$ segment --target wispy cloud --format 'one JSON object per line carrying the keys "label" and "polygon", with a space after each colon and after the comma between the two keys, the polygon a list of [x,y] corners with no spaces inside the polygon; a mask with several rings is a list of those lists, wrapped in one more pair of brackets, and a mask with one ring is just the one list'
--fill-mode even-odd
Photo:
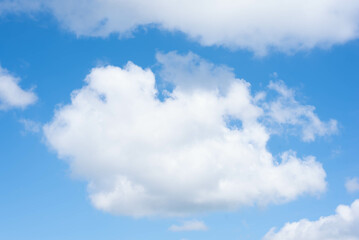
{"label": "wispy cloud", "polygon": [[180,225],[173,225],[169,227],[169,230],[174,232],[187,231],[204,231],[208,230],[208,228],[205,224],[204,222],[196,220],[192,220],[190,221],[186,221],[184,222]]}
{"label": "wispy cloud", "polygon": [[321,121],[314,111],[316,107],[309,105],[304,105],[299,103],[295,98],[295,92],[286,86],[283,81],[277,81],[275,82],[271,81],[268,87],[278,93],[279,97],[275,100],[270,102],[265,102],[263,107],[267,110],[267,114],[270,116],[269,121],[273,123],[278,124],[281,126],[286,125],[285,129],[291,129],[287,126],[292,126],[300,129],[301,133],[300,133],[302,140],[307,142],[314,141],[317,136],[325,136],[334,134],[338,132],[337,121],[332,119],[327,122]]}
{"label": "wispy cloud", "polygon": [[38,122],[28,119],[20,119],[19,122],[22,123],[26,132],[37,133],[41,131],[41,124]]}
{"label": "wispy cloud", "polygon": [[346,181],[345,185],[346,189],[349,193],[353,193],[359,191],[359,179],[355,177],[353,178],[351,178]]}

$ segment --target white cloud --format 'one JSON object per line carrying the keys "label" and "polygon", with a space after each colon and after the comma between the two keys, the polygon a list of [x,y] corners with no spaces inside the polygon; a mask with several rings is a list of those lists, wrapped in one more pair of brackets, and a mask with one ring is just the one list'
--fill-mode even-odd
{"label": "white cloud", "polygon": [[[303,194],[318,194],[326,189],[325,173],[320,163],[312,156],[300,158],[292,151],[285,152],[276,160],[268,150],[266,145],[270,137],[270,130],[261,119],[269,117],[264,108],[256,104],[250,92],[250,84],[244,80],[236,79],[229,68],[211,64],[192,54],[182,56],[171,53],[157,57],[164,67],[162,76],[178,86],[172,92],[168,92],[163,102],[158,99],[155,77],[150,69],[143,69],[130,62],[123,68],[113,66],[94,68],[86,78],[86,86],[73,92],[71,96],[71,103],[57,109],[53,120],[44,126],[44,132],[49,145],[58,153],[59,157],[68,161],[74,174],[88,181],[90,199],[97,208],[116,214],[137,216],[152,215],[181,215],[207,211],[224,210],[232,210],[244,205],[276,203],[280,203],[292,200]],[[228,88],[220,90],[222,79],[229,83]],[[204,80],[214,76],[209,87]]]}
{"label": "white cloud", "polygon": [[[321,136],[330,135],[338,132],[337,121],[332,119],[327,122],[322,122],[314,112],[315,108],[314,106],[307,105],[303,105],[296,101],[294,97],[295,95],[293,90],[289,89],[285,86],[283,82],[280,81],[276,82],[272,82],[269,84],[269,88],[277,92],[280,96],[276,100],[269,103],[264,104],[270,118],[269,120],[272,122],[277,123],[282,125],[290,125],[301,128],[301,134],[302,140],[307,142],[315,140],[316,135]],[[287,131],[288,127],[286,126]]]}
{"label": "white cloud", "polygon": [[20,123],[22,123],[26,132],[29,132],[36,133],[40,132],[41,128],[41,124],[38,122],[32,120],[26,119],[22,119],[21,118]]}
{"label": "white cloud", "polygon": [[346,189],[348,192],[353,193],[359,191],[359,179],[357,178],[352,178],[347,180],[345,185]]}
{"label": "white cloud", "polygon": [[259,55],[265,54],[269,49],[273,49],[286,52],[292,52],[310,49],[314,47],[326,48],[336,44],[341,44],[358,38],[359,30],[359,1],[355,0],[268,0],[199,0],[195,1],[187,0],[178,1],[170,0],[80,0],[76,1],[70,0],[35,0],[29,5],[26,0],[15,0],[6,2],[15,2],[13,11],[23,11],[25,2],[31,11],[43,4],[42,8],[50,11],[55,15],[62,25],[78,35],[95,36],[106,36],[112,33],[117,33],[122,36],[131,34],[140,26],[153,26],[170,31],[180,31],[203,45],[221,45],[232,48],[241,48],[253,50]]}
{"label": "white cloud", "polygon": [[172,231],[176,232],[183,231],[206,231],[208,228],[205,224],[204,222],[196,220],[192,220],[190,221],[186,221],[182,223],[184,224],[178,225],[173,225],[169,227],[169,230]]}
{"label": "white cloud", "polygon": [[336,210],[336,214],[334,215],[323,217],[316,221],[310,221],[306,219],[303,219],[297,222],[289,223],[285,224],[285,226],[277,232],[273,229],[267,233],[263,240],[335,240],[359,240],[359,200],[355,200],[351,206],[339,205]]}
{"label": "white cloud", "polygon": [[24,108],[36,102],[37,98],[35,94],[30,90],[24,91],[26,90],[21,89],[19,85],[18,86],[19,79],[13,76],[6,70],[0,67],[0,110],[4,110],[12,108]]}

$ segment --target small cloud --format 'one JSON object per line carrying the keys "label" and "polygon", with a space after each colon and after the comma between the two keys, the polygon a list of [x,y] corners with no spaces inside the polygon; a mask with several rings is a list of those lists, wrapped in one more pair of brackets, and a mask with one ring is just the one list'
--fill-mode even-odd
{"label": "small cloud", "polygon": [[24,109],[29,105],[34,104],[37,100],[37,96],[33,93],[32,89],[28,90],[23,90],[19,85],[20,79],[15,77],[9,73],[6,69],[3,69],[0,65],[0,110],[6,110],[12,108],[20,108]]}
{"label": "small cloud", "polygon": [[96,67],[104,67],[108,65],[110,65],[110,61],[106,58],[102,59],[97,59],[95,62]]}
{"label": "small cloud", "polygon": [[192,221],[186,221],[181,225],[173,225],[169,227],[169,230],[174,232],[185,231],[204,231],[208,230],[208,228],[205,224],[204,222],[195,220],[190,220]]}
{"label": "small cloud", "polygon": [[277,79],[279,75],[278,74],[277,72],[274,72],[270,74],[270,78],[271,77],[275,79]]}
{"label": "small cloud", "polygon": [[18,122],[22,123],[26,132],[36,133],[40,132],[41,128],[41,124],[37,122],[27,119],[22,119]]}
{"label": "small cloud", "polygon": [[357,178],[350,178],[352,179],[348,179],[345,184],[346,189],[349,193],[353,193],[359,191],[359,179]]}

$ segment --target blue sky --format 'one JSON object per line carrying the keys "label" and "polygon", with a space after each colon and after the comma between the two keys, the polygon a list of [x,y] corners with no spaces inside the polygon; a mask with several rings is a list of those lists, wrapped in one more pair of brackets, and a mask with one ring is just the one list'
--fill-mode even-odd
{"label": "blue sky", "polygon": [[[298,26],[298,32],[288,32],[285,26],[275,24],[273,36],[253,33],[242,34],[241,25],[229,25],[219,16],[212,24],[224,25],[236,35],[209,28],[204,32],[161,15],[159,23],[150,13],[145,20],[130,14],[140,24],[128,27],[122,18],[116,18],[111,11],[104,11],[107,21],[91,25],[94,1],[88,1],[87,14],[82,24],[83,6],[66,3],[67,8],[62,8],[53,0],[49,6],[40,7],[43,1],[4,1],[0,8],[0,65],[2,69],[0,80],[19,78],[17,91],[0,86],[0,161],[0,239],[120,240],[161,239],[229,239],[261,239],[275,226],[277,234],[265,239],[332,239],[339,238],[330,229],[337,230],[343,239],[359,239],[359,233],[355,226],[359,221],[358,204],[352,203],[359,198],[358,128],[359,116],[359,76],[358,5],[353,0],[351,10],[341,9],[344,15],[331,20],[338,22],[336,35],[314,18],[313,31],[320,34],[302,33],[306,20],[294,15],[293,20]],[[145,74],[143,69],[150,69],[154,74],[160,97],[159,103],[136,90],[137,84],[150,91],[151,77]],[[122,192],[120,176],[129,179],[145,189],[145,196]],[[228,192],[206,185],[213,180],[217,185],[224,179],[229,182]],[[288,230],[283,225],[309,218],[296,229]],[[281,154],[290,150],[296,151],[295,160],[282,159]],[[317,220],[334,214],[332,226]],[[266,34],[263,20],[256,25],[248,24],[249,28],[258,28]],[[234,98],[228,97],[234,83],[240,87]],[[299,164],[279,171],[279,167],[290,161]],[[343,28],[356,28],[352,34],[340,35]],[[227,122],[210,120],[229,116],[236,120]],[[12,93],[21,102],[9,100],[4,93]],[[129,60],[138,68],[127,70],[125,66]],[[271,157],[254,156],[256,152],[270,153]],[[304,164],[307,156],[315,156],[314,162]],[[126,12],[124,2],[113,7]],[[269,88],[270,81],[285,93]],[[336,213],[338,205],[352,206]],[[316,9],[326,11],[325,0]],[[219,33],[228,37],[216,39],[211,36]],[[239,138],[235,141],[228,140],[229,133]],[[217,174],[211,173],[221,166],[224,170]],[[267,170],[261,161],[271,162]],[[173,160],[176,167],[172,168],[166,164]],[[261,92],[266,95],[263,100],[256,94]],[[268,9],[268,17],[277,12]],[[249,130],[249,137],[240,130]],[[252,40],[266,38],[255,44]],[[307,129],[312,137],[305,138]],[[274,175],[264,175],[277,169]],[[250,84],[249,88],[238,78]],[[281,34],[290,36],[286,41]],[[293,0],[294,9],[299,4]],[[183,9],[193,9],[184,4]],[[117,66],[112,71],[107,66]],[[107,89],[107,82],[114,84]],[[208,156],[197,149],[204,149]],[[331,118],[336,124],[329,125]],[[247,36],[251,41],[242,41]],[[292,238],[286,236],[292,231]]]}

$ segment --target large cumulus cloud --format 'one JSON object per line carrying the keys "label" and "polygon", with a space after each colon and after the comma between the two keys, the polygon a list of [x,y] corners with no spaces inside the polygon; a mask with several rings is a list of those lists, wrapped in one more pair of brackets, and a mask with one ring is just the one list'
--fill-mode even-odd
{"label": "large cumulus cloud", "polygon": [[[71,103],[57,109],[52,121],[45,125],[44,130],[48,144],[57,152],[60,157],[68,161],[74,174],[82,177],[87,181],[90,198],[95,207],[112,213],[135,216],[156,215],[178,215],[217,210],[232,210],[244,205],[278,203],[292,200],[303,194],[317,194],[326,190],[325,173],[320,163],[311,155],[300,159],[293,151],[289,150],[276,159],[268,150],[267,146],[273,121],[271,108],[263,93],[259,97],[251,94],[249,83],[242,79],[237,79],[230,68],[211,64],[192,54],[182,56],[175,53],[157,55],[162,67],[161,76],[175,86],[173,91],[157,92],[155,76],[150,69],[144,69],[130,62],[123,68],[111,66],[94,68],[86,78],[84,87],[71,93]],[[275,122],[284,127],[290,124],[296,125],[297,121],[289,122]],[[327,126],[312,111],[318,123]],[[306,118],[308,116],[299,114],[292,117]],[[221,87],[224,80],[227,84],[227,88]],[[206,85],[205,78],[210,80],[211,84]],[[328,127],[327,134],[333,133]]]}

